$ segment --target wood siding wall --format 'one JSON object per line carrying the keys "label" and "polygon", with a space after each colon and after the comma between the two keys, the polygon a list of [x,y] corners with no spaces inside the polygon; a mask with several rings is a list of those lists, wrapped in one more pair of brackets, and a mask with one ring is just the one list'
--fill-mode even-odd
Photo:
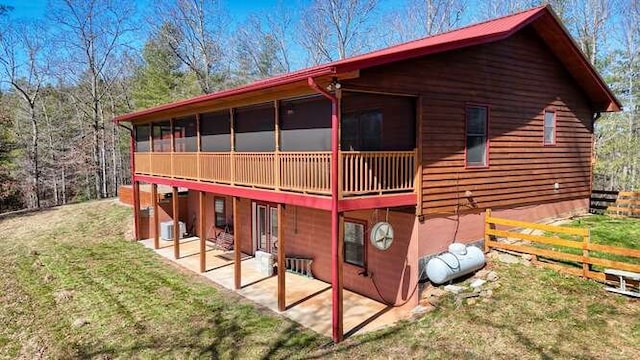
{"label": "wood siding wall", "polygon": [[[503,208],[589,197],[591,180],[592,132],[592,113],[586,97],[579,89],[572,78],[531,29],[526,29],[503,41],[363,71],[360,78],[345,82],[343,86],[368,90],[411,93],[421,96],[422,182],[422,208],[425,215],[452,214],[459,208],[461,212],[476,212],[488,207]],[[465,169],[465,106],[470,104],[489,106],[489,167],[481,169]],[[556,111],[557,145],[543,146],[543,119],[545,110]],[[472,209],[465,195],[465,191],[471,191],[477,207]],[[559,183],[559,190],[554,189],[554,183]]]}

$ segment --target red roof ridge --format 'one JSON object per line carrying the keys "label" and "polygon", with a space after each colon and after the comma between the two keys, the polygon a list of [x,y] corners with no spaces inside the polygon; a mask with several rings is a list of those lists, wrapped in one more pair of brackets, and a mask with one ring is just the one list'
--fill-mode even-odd
{"label": "red roof ridge", "polygon": [[359,54],[346,58],[327,63],[328,65],[350,60],[359,57],[377,53],[382,50],[386,50],[385,51],[415,43],[420,42],[424,40],[446,35],[478,26],[489,24],[493,22],[499,22],[509,18],[520,16],[531,11],[531,15],[532,15],[543,9],[548,8],[548,4],[522,10],[518,12],[478,22],[471,23],[467,25],[442,32],[434,34],[411,40],[380,49],[373,50],[365,53]]}

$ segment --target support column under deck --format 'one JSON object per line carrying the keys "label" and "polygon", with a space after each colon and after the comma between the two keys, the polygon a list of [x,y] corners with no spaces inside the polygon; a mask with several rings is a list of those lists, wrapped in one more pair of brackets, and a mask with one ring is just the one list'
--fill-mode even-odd
{"label": "support column under deck", "polygon": [[172,188],[173,222],[173,234],[174,256],[175,259],[179,259],[180,255],[180,251],[179,244],[180,240],[179,217],[179,205],[178,190],[177,186]]}
{"label": "support column under deck", "polygon": [[277,263],[278,289],[277,293],[278,299],[278,311],[286,311],[286,293],[285,286],[286,280],[285,257],[285,241],[283,225],[284,225],[283,216],[284,216],[283,205],[279,203],[277,206],[277,222],[278,220],[277,229]]}
{"label": "support column under deck", "polygon": [[240,221],[238,212],[239,200],[237,197],[233,197],[233,211],[234,233],[234,288],[237,290],[241,288],[241,262],[240,233]]}
{"label": "support column under deck", "polygon": [[159,249],[159,215],[158,210],[159,212],[158,201],[158,186],[154,182],[151,189],[152,191],[151,196],[153,204],[153,218],[154,234],[153,243],[154,249]]}
{"label": "support column under deck", "polygon": [[199,227],[200,249],[200,272],[206,272],[206,214],[205,199],[206,193],[200,190],[199,195]]}
{"label": "support column under deck", "polygon": [[140,181],[133,181],[133,199],[134,221],[134,237],[135,241],[139,241],[141,237],[140,232]]}

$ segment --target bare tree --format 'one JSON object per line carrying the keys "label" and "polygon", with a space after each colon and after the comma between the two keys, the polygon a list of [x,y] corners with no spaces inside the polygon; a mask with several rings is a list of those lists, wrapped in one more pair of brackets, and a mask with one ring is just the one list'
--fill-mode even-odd
{"label": "bare tree", "polygon": [[29,141],[25,144],[27,155],[28,180],[26,193],[29,197],[28,206],[37,208],[41,207],[40,198],[40,176],[39,133],[40,129],[37,108],[46,72],[46,57],[44,53],[47,40],[45,36],[46,32],[44,28],[35,23],[13,23],[10,27],[4,30],[0,40],[0,69],[3,73],[6,82],[14,89],[20,100],[21,107],[16,120],[27,119],[30,128]]}
{"label": "bare tree", "polygon": [[93,140],[93,151],[91,165],[93,173],[96,197],[105,197],[109,195],[108,189],[105,128],[111,126],[111,122],[103,116],[103,108],[106,95],[111,91],[115,78],[114,74],[118,74],[123,65],[119,62],[119,58],[131,39],[130,35],[135,29],[133,22],[134,9],[129,1],[123,0],[64,0],[62,6],[50,8],[49,14],[60,30],[58,41],[65,50],[63,54],[67,59],[66,75],[68,83],[76,83],[81,91],[74,95],[78,104],[82,104],[81,110],[91,125]]}
{"label": "bare tree", "polygon": [[390,12],[385,17],[384,23],[389,24],[389,27],[383,27],[387,31],[381,36],[384,36],[388,45],[400,43],[419,38],[436,34],[450,30],[460,25],[467,6],[467,0],[407,0],[400,10]]}
{"label": "bare tree", "polygon": [[230,22],[227,13],[218,0],[176,0],[175,3],[163,3],[157,7],[157,18],[152,19],[154,24],[170,24],[170,31],[156,32],[165,35],[165,40],[175,54],[181,61],[196,77],[202,93],[209,93],[221,89],[224,85],[225,75],[223,63],[223,51],[225,47],[226,29]]}
{"label": "bare tree", "polygon": [[314,0],[303,12],[300,27],[300,45],[306,49],[310,62],[316,64],[323,62],[341,59],[372,49],[372,40],[370,36],[374,26],[373,22],[378,4],[378,0]]}

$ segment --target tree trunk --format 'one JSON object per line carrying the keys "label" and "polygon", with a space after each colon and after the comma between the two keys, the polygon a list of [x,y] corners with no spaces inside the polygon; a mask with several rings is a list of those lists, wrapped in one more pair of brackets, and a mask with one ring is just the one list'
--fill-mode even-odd
{"label": "tree trunk", "polygon": [[30,117],[32,129],[31,159],[32,167],[32,179],[33,183],[32,187],[34,195],[35,203],[35,208],[40,208],[39,177],[38,147],[38,127],[36,114],[35,107],[35,103],[31,101],[30,106]]}

